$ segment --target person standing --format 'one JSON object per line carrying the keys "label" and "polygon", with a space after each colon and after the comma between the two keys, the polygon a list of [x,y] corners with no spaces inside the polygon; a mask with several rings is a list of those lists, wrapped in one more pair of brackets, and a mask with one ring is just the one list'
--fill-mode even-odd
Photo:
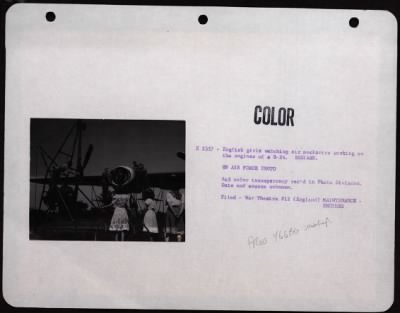
{"label": "person standing", "polygon": [[149,198],[145,200],[145,211],[143,221],[143,232],[147,234],[147,236],[148,240],[153,241],[158,241],[158,236],[159,232],[156,213],[155,210],[155,200]]}
{"label": "person standing", "polygon": [[166,241],[184,241],[185,225],[185,199],[184,188],[179,190],[172,190],[167,192],[166,199],[167,204],[166,221]]}
{"label": "person standing", "polygon": [[112,216],[109,228],[111,232],[115,233],[114,237],[116,241],[124,241],[126,237],[126,234],[129,230],[129,219],[128,214],[130,195],[128,194],[120,193],[116,192],[113,196],[113,200],[110,204],[106,206],[113,206],[114,208],[113,216]]}

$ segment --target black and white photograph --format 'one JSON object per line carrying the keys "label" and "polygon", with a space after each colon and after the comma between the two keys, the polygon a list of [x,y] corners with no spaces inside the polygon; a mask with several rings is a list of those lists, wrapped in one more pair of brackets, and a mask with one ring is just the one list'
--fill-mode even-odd
{"label": "black and white photograph", "polygon": [[241,3],[232,6],[124,4],[31,3],[27,0],[9,7],[6,18],[5,58],[4,157],[2,294],[8,308],[149,310],[308,311],[317,312],[384,312],[392,307],[396,294],[396,202],[396,163],[398,31],[398,17],[383,6],[371,8],[365,5],[336,7],[259,6]]}
{"label": "black and white photograph", "polygon": [[164,120],[104,120],[44,119],[32,118],[31,122],[30,173],[30,216],[29,223],[31,240],[61,240],[146,241],[183,242],[185,238],[185,122]]}

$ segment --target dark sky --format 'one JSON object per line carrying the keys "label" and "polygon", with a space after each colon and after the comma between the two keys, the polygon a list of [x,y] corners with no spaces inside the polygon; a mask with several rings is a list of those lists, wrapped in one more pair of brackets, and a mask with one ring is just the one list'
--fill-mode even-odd
{"label": "dark sky", "polygon": [[[90,143],[94,146],[93,153],[84,173],[86,175],[101,175],[105,168],[112,168],[119,165],[127,165],[131,167],[133,160],[144,164],[149,173],[185,171],[185,162],[177,157],[176,152],[185,151],[185,123],[181,121],[124,120],[84,120],[86,127],[82,137],[82,159]],[[71,119],[31,119],[31,176],[45,176],[45,165],[37,149],[40,145],[50,156],[54,156],[68,132],[77,120]],[[63,151],[71,153],[75,131],[66,143]],[[41,190],[40,186],[31,185],[32,190],[31,197],[31,206],[35,203],[34,198],[35,190]],[[66,163],[67,157],[61,155],[57,160],[58,164]]]}

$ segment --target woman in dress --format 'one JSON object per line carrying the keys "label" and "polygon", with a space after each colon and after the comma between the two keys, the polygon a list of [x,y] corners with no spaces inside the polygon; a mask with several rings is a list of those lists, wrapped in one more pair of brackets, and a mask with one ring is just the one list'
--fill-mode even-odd
{"label": "woman in dress", "polygon": [[125,241],[126,234],[129,230],[129,221],[128,212],[129,206],[130,196],[131,195],[117,192],[113,196],[113,201],[107,206],[113,206],[114,208],[113,216],[112,216],[109,228],[110,232],[115,232],[115,241]]}
{"label": "woman in dress", "polygon": [[143,221],[143,232],[147,234],[147,240],[152,241],[158,241],[158,236],[159,232],[156,214],[155,209],[155,202],[152,198],[147,198],[144,203],[145,205],[145,211]]}
{"label": "woman in dress", "polygon": [[133,180],[134,174],[133,169],[129,167],[125,166],[118,166],[105,175],[108,175],[107,179],[110,181],[114,188],[115,192],[113,196],[112,201],[108,206],[113,206],[114,208],[113,216],[112,216],[109,228],[110,232],[115,232],[115,240],[118,241],[118,240],[125,241],[126,235],[130,228],[130,225],[128,211],[130,208],[130,204],[131,196],[125,192],[128,189],[124,188]]}

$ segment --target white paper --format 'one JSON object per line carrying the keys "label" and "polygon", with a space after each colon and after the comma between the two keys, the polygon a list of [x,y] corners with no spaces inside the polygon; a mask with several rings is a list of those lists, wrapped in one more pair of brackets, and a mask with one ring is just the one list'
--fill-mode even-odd
{"label": "white paper", "polygon": [[[385,11],[194,7],[150,7],[30,4],[16,4],[8,10],[6,25],[6,74],[3,277],[4,298],[10,305],[22,307],[53,307],[269,310],[383,311],[393,303],[394,255],[396,88],[397,22],[393,15]],[[68,241],[29,241],[30,118],[60,118],[150,120],[183,120],[186,124],[186,239],[184,243]],[[254,123],[255,106],[294,109],[293,126],[274,126]],[[47,11],[54,11],[57,19],[50,24],[44,17]],[[357,17],[361,23],[355,29],[348,25],[351,17]],[[208,15],[208,24],[200,25],[197,20],[200,14]]]}

